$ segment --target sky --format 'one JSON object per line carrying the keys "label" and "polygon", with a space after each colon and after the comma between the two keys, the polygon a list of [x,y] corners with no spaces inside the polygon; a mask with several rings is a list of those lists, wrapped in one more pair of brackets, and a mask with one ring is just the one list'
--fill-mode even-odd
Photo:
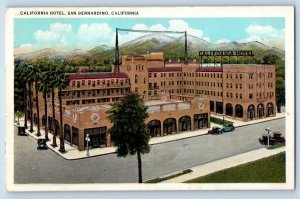
{"label": "sky", "polygon": [[[185,31],[189,34],[203,39],[212,43],[221,43],[234,41],[239,42],[259,41],[271,47],[276,47],[284,50],[285,28],[284,18],[272,18],[260,17],[258,18],[171,18],[118,18],[62,18],[18,18],[14,20],[14,45],[15,51],[22,52],[28,52],[46,48],[52,48],[56,50],[65,51],[75,49],[82,49],[86,50],[98,46],[103,45],[114,46],[115,40],[115,29],[119,28],[143,30],[162,30]],[[126,32],[119,32],[119,44],[121,44],[137,38],[143,35],[142,33]],[[171,35],[169,36],[177,37],[182,35]]]}

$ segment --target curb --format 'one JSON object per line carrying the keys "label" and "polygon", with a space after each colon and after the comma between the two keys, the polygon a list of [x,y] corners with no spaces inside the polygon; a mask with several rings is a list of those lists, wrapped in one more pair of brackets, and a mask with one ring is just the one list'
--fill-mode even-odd
{"label": "curb", "polygon": [[[193,179],[197,178],[202,177],[216,173],[220,171],[221,171],[232,168],[242,165],[250,163],[266,158],[282,153],[284,153],[286,152],[286,148],[284,151],[281,151],[269,156],[264,157],[254,160],[252,160],[248,162],[242,163],[231,167],[220,169],[222,170],[217,170],[210,173],[206,174],[202,176],[197,176],[193,177]],[[185,170],[190,170],[193,172],[195,172],[195,168],[193,167],[196,167],[211,163],[215,162],[228,158],[240,155],[239,153],[238,155],[230,156],[224,158],[212,160],[213,161],[206,162],[202,164],[192,166],[186,169],[184,169],[174,172],[167,174],[153,179],[159,179],[164,177],[165,176],[172,176],[171,174],[178,172],[182,172]],[[187,173],[180,176],[176,176],[172,178],[172,177],[166,180],[164,180],[157,183],[185,183],[185,181],[183,182],[164,182],[166,181],[174,178],[181,177],[185,175],[189,175],[191,173]],[[243,153],[248,153],[253,151],[260,150],[258,149],[254,150],[250,150]],[[268,149],[264,147],[262,148],[259,149]],[[284,145],[283,147],[285,147]],[[190,180],[192,180],[191,178]],[[187,181],[189,181],[188,179]]]}
{"label": "curb", "polygon": [[268,120],[256,122],[257,123],[248,124],[244,124],[237,126],[235,126],[235,128],[239,128],[240,127],[252,125],[260,123],[269,122],[270,121],[282,119],[287,117],[283,116],[281,117],[280,117]]}
{"label": "curb", "polygon": [[[50,149],[58,155],[62,157],[63,159],[68,160],[78,160],[85,159],[89,158],[102,156],[107,155],[114,154],[117,152],[110,152],[102,154],[95,155],[86,157],[72,158],[70,158],[70,159],[63,156],[60,152],[55,150],[50,144],[50,147],[47,143],[49,149]],[[157,145],[166,143],[176,141],[192,138],[201,136],[210,135],[207,133],[203,133],[205,134],[193,135],[192,135],[188,137],[184,137],[172,140],[169,140],[157,143],[149,144],[150,145]],[[285,116],[281,116],[283,117],[280,117],[268,120],[260,121],[255,123],[247,124],[240,125],[235,127],[236,128],[252,125],[265,122],[281,119],[286,117]],[[25,132],[29,135],[26,136],[30,136],[36,140],[39,138],[33,137],[31,133]],[[18,127],[18,125],[14,123],[14,126],[17,127]],[[172,134],[175,135],[177,134]]]}

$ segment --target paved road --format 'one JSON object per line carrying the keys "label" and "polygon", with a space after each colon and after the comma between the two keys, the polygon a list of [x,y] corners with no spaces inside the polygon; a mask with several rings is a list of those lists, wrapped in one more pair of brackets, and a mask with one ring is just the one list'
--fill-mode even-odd
{"label": "paved road", "polygon": [[[41,151],[36,151],[36,140],[29,136],[23,137],[17,136],[15,128],[15,183],[20,183],[22,184],[31,183],[124,183],[137,182],[137,162],[136,157],[118,158],[116,154],[112,154],[85,159],[77,160],[65,160],[51,150]],[[268,126],[275,131],[285,132],[285,119],[278,119],[272,121],[241,127],[232,132],[220,135],[205,135],[151,146],[151,153],[142,156],[144,180],[153,178],[173,172],[216,160],[264,147],[258,141],[258,139],[264,131],[264,129]]]}

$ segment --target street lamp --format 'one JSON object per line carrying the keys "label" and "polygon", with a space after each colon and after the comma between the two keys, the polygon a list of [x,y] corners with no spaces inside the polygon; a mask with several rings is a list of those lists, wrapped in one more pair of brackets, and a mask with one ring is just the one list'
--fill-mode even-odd
{"label": "street lamp", "polygon": [[268,126],[265,130],[267,132],[268,136],[267,144],[269,145],[267,145],[269,148],[270,142],[270,134],[271,130]]}
{"label": "street lamp", "polygon": [[90,142],[89,134],[86,134],[86,138],[85,138],[87,145],[87,152],[86,156],[90,156],[89,151],[89,140]]}
{"label": "street lamp", "polygon": [[225,114],[221,115],[223,116],[223,121],[222,122],[224,127],[225,118]]}

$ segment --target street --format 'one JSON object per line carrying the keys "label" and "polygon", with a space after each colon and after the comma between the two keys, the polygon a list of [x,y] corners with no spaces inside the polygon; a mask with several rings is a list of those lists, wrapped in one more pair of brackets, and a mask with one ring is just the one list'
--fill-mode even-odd
{"label": "street", "polygon": [[[30,136],[17,136],[17,129],[15,126],[15,158],[14,166],[15,172],[14,180],[16,184],[39,183],[136,183],[138,179],[137,161],[136,156],[129,156],[126,158],[119,157],[115,154],[106,155],[84,159],[74,160],[66,160],[49,149],[44,151],[36,149],[37,141]],[[221,135],[207,135],[189,138],[165,143],[152,145],[150,153],[142,156],[143,180],[147,180],[180,170],[186,169],[194,166],[246,152],[264,147],[258,142],[258,138],[264,133],[265,128],[269,127],[274,131],[278,131],[285,134],[285,118],[274,120],[241,127],[237,128],[235,131],[226,133]]]}

